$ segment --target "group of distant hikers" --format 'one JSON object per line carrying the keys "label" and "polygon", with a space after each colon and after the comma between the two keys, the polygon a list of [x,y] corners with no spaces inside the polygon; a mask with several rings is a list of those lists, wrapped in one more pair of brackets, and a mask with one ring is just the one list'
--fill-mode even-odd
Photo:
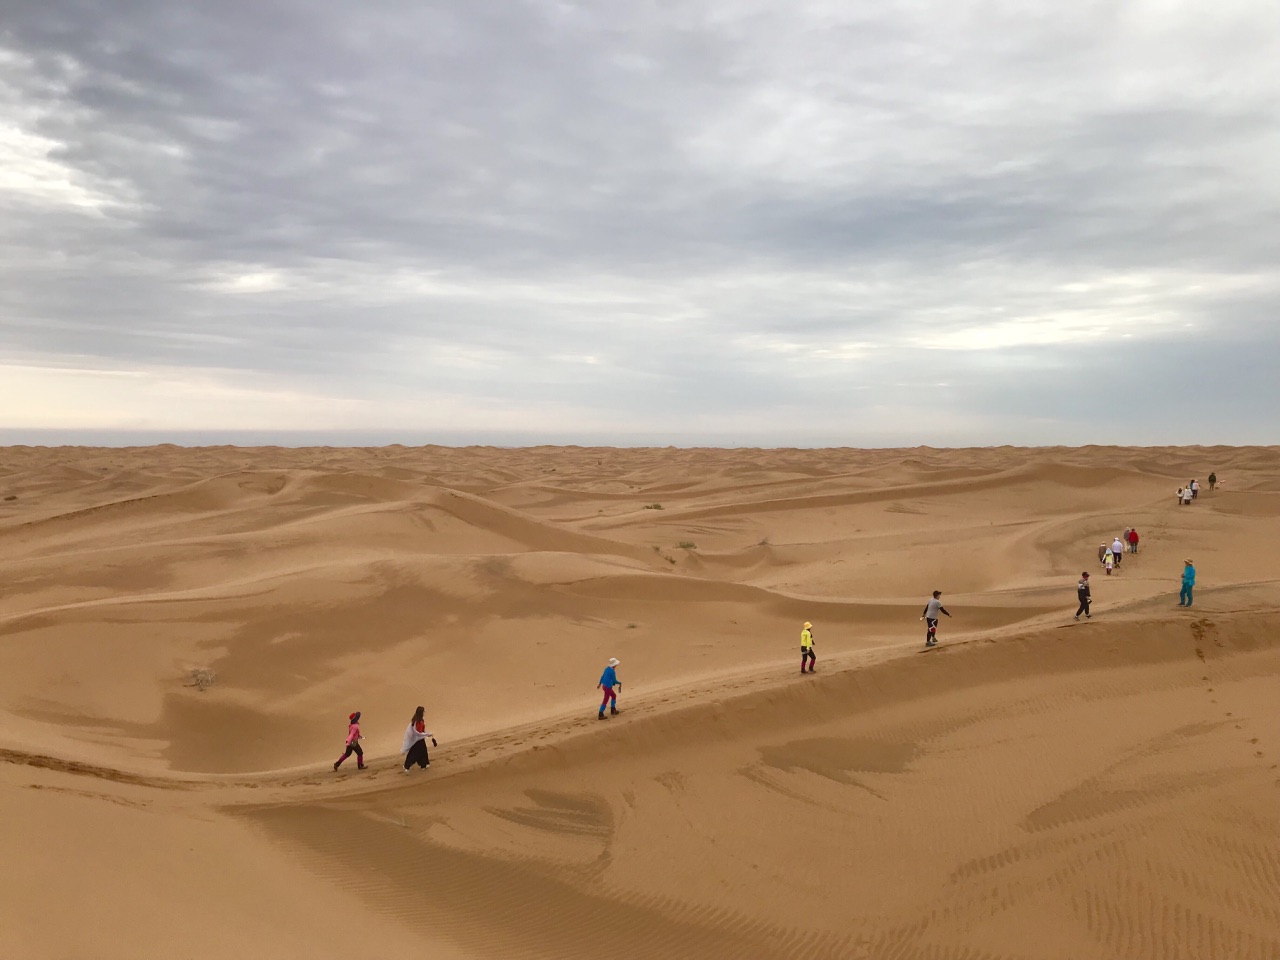
{"label": "group of distant hikers", "polygon": [[[403,771],[408,774],[415,764],[423,770],[430,765],[426,739],[436,748],[437,742],[432,733],[425,730],[424,707],[418,706],[405,732],[401,752],[404,756]],[[1108,576],[1119,567],[1124,553],[1137,554],[1140,538],[1137,529],[1129,527],[1108,546],[1105,542],[1099,544],[1098,559]],[[618,659],[610,657],[596,687],[604,693],[596,719],[603,720],[618,714],[617,693],[623,687],[617,676]],[[937,631],[940,615],[952,616],[941,602],[942,591],[934,590],[922,610],[920,620],[926,622],[925,646],[930,649],[938,644]],[[349,724],[344,753],[332,764],[335,771],[354,753],[359,770],[367,769],[361,745],[360,710],[348,716]],[[817,670],[813,623],[805,621],[800,634],[801,674],[813,673]],[[1184,562],[1178,606],[1191,607],[1196,573],[1193,562],[1188,558]],[[1083,571],[1077,586],[1078,607],[1074,619],[1078,621],[1081,615],[1091,619],[1091,592],[1088,571]],[[1187,504],[1198,497],[1199,483],[1193,479],[1178,491],[1179,504]],[[1211,490],[1217,486],[1216,473],[1209,473],[1208,482]]]}
{"label": "group of distant hikers", "polygon": [[[1189,505],[1198,498],[1200,487],[1198,479],[1192,478],[1184,487],[1180,487],[1176,492],[1176,502],[1180,505]],[[1210,473],[1207,479],[1211,490],[1215,489],[1218,481],[1215,473]]]}

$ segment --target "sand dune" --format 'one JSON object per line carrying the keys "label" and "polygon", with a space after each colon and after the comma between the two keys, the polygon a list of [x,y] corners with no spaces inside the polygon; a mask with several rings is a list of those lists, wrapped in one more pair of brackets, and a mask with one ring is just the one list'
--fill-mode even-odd
{"label": "sand dune", "polygon": [[[11,830],[0,929],[2,957],[384,956],[488,957],[1039,958],[1280,957],[1280,755],[1275,624],[1280,608],[1280,448],[687,450],[557,448],[189,449],[168,446],[122,450],[9,448],[0,453],[0,803]],[[440,740],[430,771],[399,774],[399,739],[417,702]],[[350,709],[361,709],[371,770],[332,772]],[[594,685],[607,656],[622,659],[623,714],[598,722]],[[1132,524],[1143,534],[1140,552],[1103,577],[1095,548]],[[940,648],[925,651],[919,609],[935,586],[951,611]],[[801,621],[815,622],[820,672],[799,677],[795,649]],[[1214,470],[1226,483],[1187,508],[1174,505],[1173,490]],[[1079,570],[1096,571],[1094,620],[1072,621]],[[1176,607],[1177,579],[1187,555],[1200,569],[1195,607]],[[190,685],[194,668],[217,672],[208,690]]]}

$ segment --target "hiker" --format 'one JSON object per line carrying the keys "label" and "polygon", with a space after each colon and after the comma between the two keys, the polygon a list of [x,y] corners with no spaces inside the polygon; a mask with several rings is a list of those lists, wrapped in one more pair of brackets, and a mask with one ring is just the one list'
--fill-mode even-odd
{"label": "hiker", "polygon": [[1087,571],[1082,573],[1077,586],[1077,592],[1079,603],[1074,619],[1078,621],[1082,612],[1087,618],[1091,618],[1090,606],[1091,602],[1091,595],[1089,581],[1089,575]]}
{"label": "hiker", "polygon": [[1109,549],[1105,543],[1099,544],[1098,553],[1098,559],[1099,563],[1105,565],[1105,559],[1109,552]]}
{"label": "hiker", "polygon": [[1192,604],[1192,597],[1196,576],[1196,572],[1191,559],[1184,560],[1184,570],[1182,576],[1179,605],[1190,607]]}
{"label": "hiker", "polygon": [[1211,472],[1208,477],[1208,481],[1211,491],[1215,488],[1217,481],[1216,473]]}
{"label": "hiker", "polygon": [[1198,480],[1192,479],[1189,485],[1191,491],[1192,499],[1198,499],[1199,486]]}
{"label": "hiker", "polygon": [[360,745],[362,738],[359,723],[361,715],[359,710],[349,715],[349,725],[347,737],[345,743],[345,751],[332,766],[336,772],[343,762],[354,753],[357,757],[358,769],[363,770],[367,768],[363,758],[363,751]]}
{"label": "hiker", "polygon": [[1120,538],[1116,536],[1111,546],[1111,551],[1113,555],[1115,567],[1118,567],[1121,562],[1124,550],[1124,546]]}
{"label": "hiker", "polygon": [[426,746],[426,740],[430,738],[432,747],[438,746],[432,733],[425,731],[424,712],[424,707],[418,706],[405,733],[401,752],[406,755],[403,766],[403,772],[407,774],[411,771],[412,765],[417,764],[420,769],[424,769],[430,765],[429,755]]}
{"label": "hiker", "polygon": [[921,619],[927,621],[926,647],[934,647],[937,643],[936,633],[939,620],[939,613],[952,617],[940,601],[941,591],[934,590],[922,613]]}
{"label": "hiker", "polygon": [[621,662],[615,658],[610,658],[598,684],[598,689],[603,690],[603,699],[599,711],[598,719],[606,719],[605,708],[609,706],[611,715],[617,715],[615,685],[620,691],[621,683],[617,680],[616,668]]}
{"label": "hiker", "polygon": [[1193,493],[1191,487],[1189,486],[1183,489],[1183,505],[1190,505],[1193,498]]}
{"label": "hiker", "polygon": [[1128,540],[1130,552],[1136,554],[1138,551],[1139,535],[1136,529],[1130,529],[1128,536]]}
{"label": "hiker", "polygon": [[807,664],[809,673],[815,672],[816,664],[816,657],[811,622],[805,622],[800,636],[801,666],[801,673],[805,674]]}
{"label": "hiker", "polygon": [[1108,551],[1104,559],[1104,566],[1106,575],[1110,576],[1114,568],[1116,555]]}

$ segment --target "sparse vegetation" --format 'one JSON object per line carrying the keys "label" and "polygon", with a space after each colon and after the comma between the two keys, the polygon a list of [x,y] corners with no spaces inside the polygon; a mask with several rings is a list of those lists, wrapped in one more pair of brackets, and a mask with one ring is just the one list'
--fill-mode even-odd
{"label": "sparse vegetation", "polygon": [[627,624],[627,629],[635,629],[637,628],[637,624],[633,622]]}
{"label": "sparse vegetation", "polygon": [[758,541],[757,546],[768,546],[770,542],[767,536]]}
{"label": "sparse vegetation", "polygon": [[189,676],[189,681],[185,686],[194,686],[202,692],[206,690],[216,682],[217,674],[211,667],[198,667],[191,670]]}
{"label": "sparse vegetation", "polygon": [[9,495],[4,498],[6,502],[7,501],[14,501],[18,499],[18,495]]}
{"label": "sparse vegetation", "polygon": [[657,502],[645,505],[644,509],[658,510],[662,510],[663,508],[662,504]]}
{"label": "sparse vegetation", "polygon": [[679,548],[689,550],[696,549],[696,543],[689,541],[681,541],[678,545]]}

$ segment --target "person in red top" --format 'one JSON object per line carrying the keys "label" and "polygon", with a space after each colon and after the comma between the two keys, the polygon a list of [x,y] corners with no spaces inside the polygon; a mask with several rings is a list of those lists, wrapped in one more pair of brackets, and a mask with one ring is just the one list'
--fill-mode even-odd
{"label": "person in red top", "polygon": [[426,746],[426,740],[430,739],[433,747],[438,745],[431,732],[425,731],[424,712],[424,707],[418,706],[406,731],[401,752],[406,754],[403,767],[404,773],[409,773],[412,765],[416,763],[423,770],[430,765],[429,755]]}
{"label": "person in red top", "polygon": [[1138,550],[1139,535],[1136,529],[1130,529],[1128,537],[1128,542],[1131,553],[1136,553]]}
{"label": "person in red top", "polygon": [[345,751],[332,766],[336,772],[343,762],[354,753],[357,757],[358,769],[362,770],[366,769],[360,744],[362,737],[359,725],[360,710],[349,715],[349,724],[348,733],[345,743]]}

